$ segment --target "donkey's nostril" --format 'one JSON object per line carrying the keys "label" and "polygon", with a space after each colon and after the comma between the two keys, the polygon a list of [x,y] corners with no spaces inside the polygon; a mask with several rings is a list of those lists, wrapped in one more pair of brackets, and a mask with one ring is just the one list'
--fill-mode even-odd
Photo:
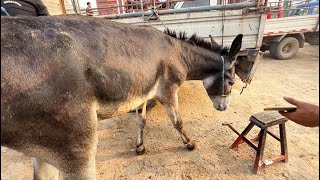
{"label": "donkey's nostril", "polygon": [[222,111],[224,110],[224,105],[222,104],[219,105],[219,110]]}
{"label": "donkey's nostril", "polygon": [[223,104],[220,104],[219,107],[219,109],[217,110],[224,111],[227,109],[227,105]]}

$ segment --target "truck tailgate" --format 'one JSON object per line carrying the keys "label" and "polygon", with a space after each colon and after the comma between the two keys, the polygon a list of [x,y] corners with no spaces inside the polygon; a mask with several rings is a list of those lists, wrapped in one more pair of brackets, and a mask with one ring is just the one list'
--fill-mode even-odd
{"label": "truck tailgate", "polygon": [[[182,13],[172,14],[168,14],[160,15],[160,19],[164,22],[165,26],[158,20],[147,20],[148,17],[145,17],[145,23],[142,22],[142,17],[136,17],[117,19],[112,19],[113,21],[137,25],[149,25],[158,29],[162,31],[167,27],[170,29],[177,31],[184,31],[190,36],[195,33],[199,36],[209,41],[209,35],[212,35],[215,41],[219,44],[221,44],[222,38],[222,16],[221,11],[204,11],[202,12]],[[261,14],[257,13],[251,13],[244,15],[241,10],[226,10],[225,15],[224,31],[223,38],[224,46],[230,46],[234,38],[239,34],[243,34],[244,36],[242,47],[243,50],[249,48],[256,48],[259,44],[258,40],[260,25],[261,18]]]}

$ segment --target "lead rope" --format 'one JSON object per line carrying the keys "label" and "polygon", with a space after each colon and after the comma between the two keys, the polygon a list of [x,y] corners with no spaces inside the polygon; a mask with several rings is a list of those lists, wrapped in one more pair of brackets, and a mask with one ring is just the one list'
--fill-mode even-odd
{"label": "lead rope", "polygon": [[224,85],[225,77],[224,79],[225,69],[225,65],[224,58],[225,57],[221,56],[222,60],[222,96],[227,96],[225,95],[224,94]]}
{"label": "lead rope", "polygon": [[[224,47],[224,31],[225,15],[225,11],[226,5],[225,0],[222,0],[222,7],[223,5],[222,12],[222,47]],[[227,96],[225,95],[224,94],[224,85],[225,77],[224,79],[225,69],[225,61],[223,56],[221,56],[222,60],[222,66],[223,64],[222,71],[222,83],[223,81],[222,88],[222,96]]]}
{"label": "lead rope", "polygon": [[153,6],[151,9],[151,11],[152,13],[148,19],[148,20],[153,16],[155,15],[160,21],[162,25],[163,25],[166,30],[167,28],[167,27],[163,21],[161,19],[158,13],[158,9],[160,8],[160,5],[156,6]]}
{"label": "lead rope", "polygon": [[222,0],[222,8],[223,6],[222,11],[222,47],[224,47],[224,30],[225,16],[226,4],[225,0]]}
{"label": "lead rope", "polygon": [[[224,38],[223,40],[224,34],[224,30],[225,16],[226,4],[226,0],[222,0],[222,47],[225,47],[223,46],[224,42]],[[242,89],[240,93],[240,96],[244,90],[247,86],[247,83],[245,83],[245,85]],[[224,66],[223,68],[223,91],[224,89]],[[223,60],[223,67],[224,65],[224,58],[221,56]],[[224,95],[224,94],[225,93],[221,94]]]}
{"label": "lead rope", "polygon": [[142,23],[144,24],[145,23],[144,18],[144,11],[143,2],[144,1],[140,0],[141,11],[142,15]]}
{"label": "lead rope", "polygon": [[240,91],[240,96],[244,90],[247,86],[247,84],[246,82],[244,87],[242,87],[241,93]]}

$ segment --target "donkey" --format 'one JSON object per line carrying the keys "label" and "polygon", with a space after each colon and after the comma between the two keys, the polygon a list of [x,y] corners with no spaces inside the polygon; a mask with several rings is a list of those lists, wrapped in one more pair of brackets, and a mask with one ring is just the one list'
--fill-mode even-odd
{"label": "donkey", "polygon": [[[178,111],[178,91],[183,82],[187,80],[203,80],[204,86],[216,109],[222,111],[228,107],[232,84],[235,82],[234,66],[242,41],[242,35],[238,35],[232,43],[230,50],[222,48],[215,43],[211,44],[194,35],[190,38],[183,36],[177,37],[176,33],[170,32],[165,33],[148,26],[135,26],[113,22],[99,18],[72,16],[48,16],[44,17],[1,17],[1,145],[24,153],[34,158],[34,179],[58,179],[59,170],[64,179],[95,179],[95,156],[97,148],[97,115],[116,116],[137,108],[151,99],[157,99],[164,107],[174,126],[180,134],[184,143],[188,149],[194,149],[194,145],[183,129],[181,118]],[[144,149],[142,137],[145,118],[140,118],[139,125],[139,136],[137,140],[137,152],[142,153]]]}

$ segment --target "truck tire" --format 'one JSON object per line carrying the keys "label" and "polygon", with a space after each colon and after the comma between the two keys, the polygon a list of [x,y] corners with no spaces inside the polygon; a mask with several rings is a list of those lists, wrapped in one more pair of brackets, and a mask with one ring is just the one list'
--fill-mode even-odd
{"label": "truck tire", "polygon": [[277,59],[283,60],[292,58],[298,51],[299,47],[299,42],[296,38],[292,37],[285,37],[279,42],[275,44],[272,54],[273,57]]}
{"label": "truck tire", "polygon": [[311,45],[319,45],[319,32],[309,32],[304,34],[305,36],[305,41]]}
{"label": "truck tire", "polygon": [[268,50],[269,50],[269,46],[266,45],[262,45],[260,49],[260,51],[264,52]]}
{"label": "truck tire", "polygon": [[275,49],[275,47],[277,43],[275,42],[271,43],[271,44],[269,48],[269,53],[270,53],[272,57],[274,57]]}

